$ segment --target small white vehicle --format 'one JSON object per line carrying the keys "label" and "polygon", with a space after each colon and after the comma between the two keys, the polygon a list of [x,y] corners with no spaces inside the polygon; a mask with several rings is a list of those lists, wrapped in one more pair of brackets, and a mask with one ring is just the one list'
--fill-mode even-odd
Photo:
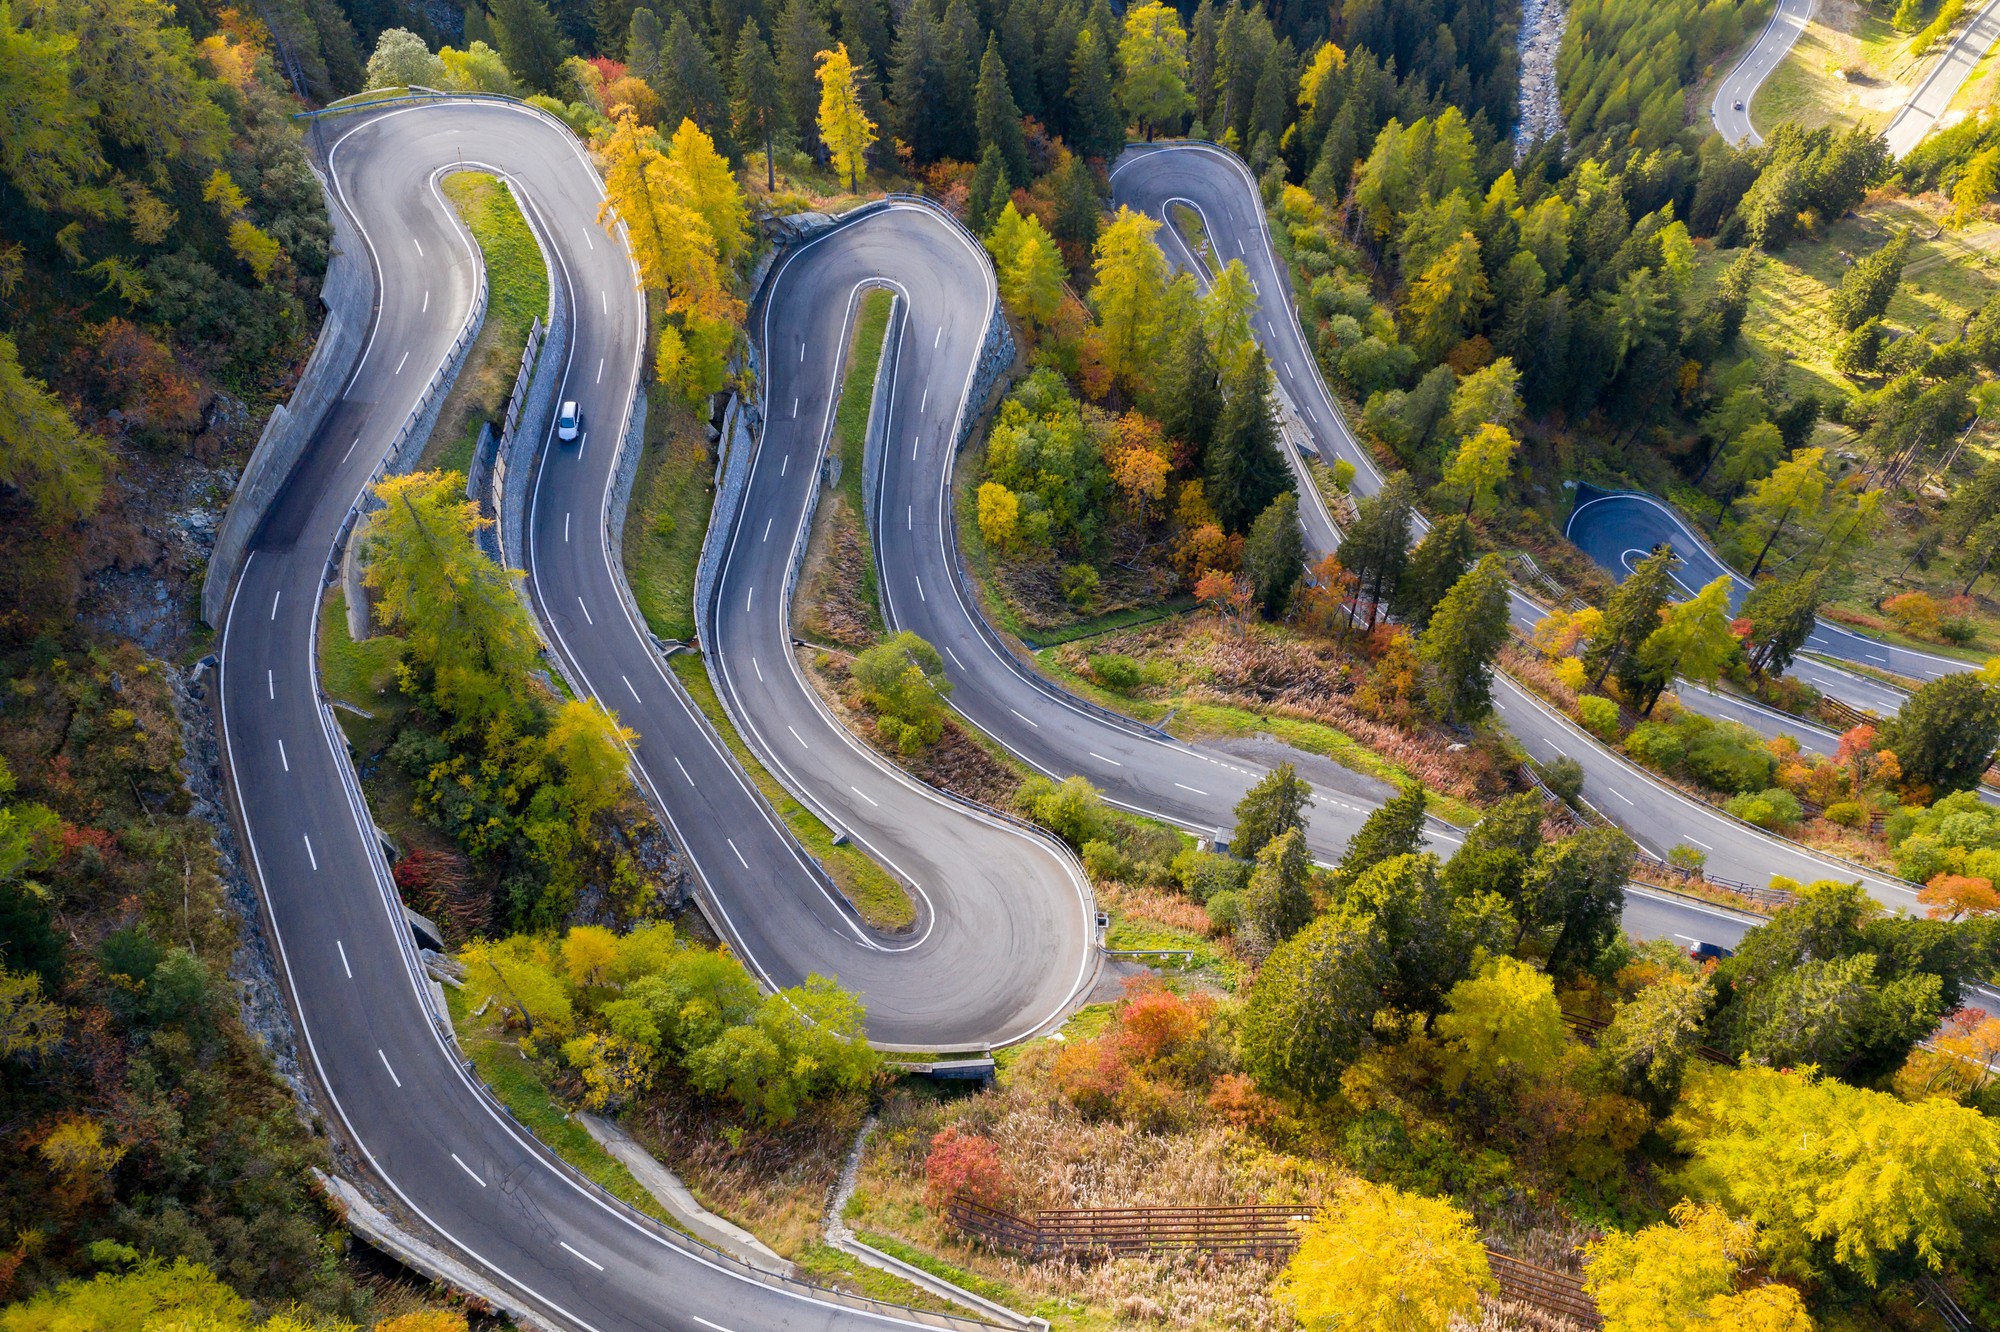
{"label": "small white vehicle", "polygon": [[561,404],[556,423],[558,440],[563,443],[570,443],[578,440],[581,433],[581,418],[577,405],[574,401],[566,401]]}

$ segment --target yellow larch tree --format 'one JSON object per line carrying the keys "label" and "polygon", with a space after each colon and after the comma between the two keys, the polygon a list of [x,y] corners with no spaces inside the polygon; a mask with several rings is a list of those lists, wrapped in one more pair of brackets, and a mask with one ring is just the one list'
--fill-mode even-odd
{"label": "yellow larch tree", "polygon": [[867,117],[861,101],[853,63],[844,44],[840,42],[832,50],[819,52],[815,58],[822,90],[817,120],[821,137],[833,159],[836,170],[851,192],[858,189],[865,169],[866,151],[876,140],[876,124]]}
{"label": "yellow larch tree", "polygon": [[1451,1204],[1352,1177],[1340,1184],[1336,1200],[1301,1231],[1299,1247],[1277,1282],[1278,1293],[1291,1304],[1301,1324],[1315,1332],[1364,1327],[1379,1332],[1444,1332],[1454,1318],[1478,1319],[1478,1294],[1498,1292],[1471,1217]]}

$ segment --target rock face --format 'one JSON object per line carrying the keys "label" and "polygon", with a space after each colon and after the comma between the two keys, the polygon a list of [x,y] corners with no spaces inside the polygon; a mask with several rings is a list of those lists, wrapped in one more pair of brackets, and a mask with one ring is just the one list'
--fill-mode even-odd
{"label": "rock face", "polygon": [[1520,61],[1519,114],[1516,135],[1517,161],[1547,138],[1561,140],[1565,133],[1560,106],[1556,64],[1567,20],[1567,6],[1563,0],[1524,0],[1518,40]]}

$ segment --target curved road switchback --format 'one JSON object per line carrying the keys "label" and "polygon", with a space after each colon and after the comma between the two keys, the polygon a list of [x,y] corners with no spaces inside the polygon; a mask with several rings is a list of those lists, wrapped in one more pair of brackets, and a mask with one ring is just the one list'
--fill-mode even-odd
{"label": "curved road switchback", "polygon": [[[1353,489],[1364,497],[1379,490],[1384,480],[1373,458],[1355,437],[1319,373],[1291,303],[1289,278],[1271,246],[1257,184],[1239,159],[1209,144],[1163,143],[1129,147],[1112,171],[1113,200],[1166,222],[1169,253],[1201,277],[1206,269],[1186,248],[1167,215],[1170,204],[1183,203],[1198,213],[1218,261],[1242,260],[1255,285],[1259,306],[1252,326],[1272,365],[1288,457],[1300,478],[1301,516],[1308,546],[1316,553],[1331,551],[1338,543],[1338,530],[1300,455],[1302,447],[1325,459],[1344,458],[1356,465]],[[1710,872],[1722,878],[1761,884],[1776,874],[1806,881],[1822,878],[1860,879],[1878,899],[1893,907],[1913,907],[1915,885],[1822,856],[1754,828],[1667,786],[1540,702],[1503,673],[1492,680],[1496,713],[1537,760],[1572,757],[1584,768],[1584,798],[1656,855],[1684,842],[1705,852]],[[1660,902],[1640,906],[1628,898],[1627,927],[1635,933],[1689,934],[1713,927],[1696,907],[1682,929],[1659,929]],[[1510,610],[1517,623],[1532,624],[1544,611],[1516,589]]]}
{"label": "curved road switchback", "polygon": [[[1671,506],[1650,495],[1628,492],[1608,493],[1581,486],[1577,504],[1565,526],[1565,536],[1621,581],[1637,561],[1662,543],[1671,547],[1681,562],[1674,581],[1690,594],[1719,576],[1731,578],[1730,606],[1739,609],[1752,588],[1749,582],[1726,564]],[[1979,669],[1977,664],[1879,640],[1822,620],[1806,646],[1810,652],[1925,682],[1953,673]],[[1883,716],[1894,715],[1908,695],[1895,687],[1803,657],[1791,672],[1830,695]]]}
{"label": "curved road switchback", "polygon": [[[468,318],[477,285],[478,254],[433,182],[460,162],[506,173],[540,226],[565,283],[601,282],[608,296],[600,327],[581,319],[571,359],[593,379],[598,354],[629,391],[640,324],[621,250],[594,227],[600,185],[573,138],[553,121],[518,107],[489,102],[408,105],[336,123],[327,168],[330,192],[364,238],[375,281],[375,310],[362,358],[254,541],[224,623],[218,686],[227,771],[307,1057],[335,1114],[381,1186],[461,1259],[503,1288],[540,1323],[581,1332],[700,1332],[883,1327],[907,1320],[893,1309],[754,1278],[747,1269],[648,1222],[570,1175],[474,1087],[427,996],[401,910],[341,737],[314,681],[314,638],[322,573],[347,514]],[[600,509],[591,510],[587,532],[596,543]],[[624,316],[609,313],[609,293],[621,296]],[[601,423],[618,420],[618,408],[604,404]]]}
{"label": "curved road switchback", "polygon": [[1709,111],[1716,130],[1733,146],[1760,145],[1764,140],[1753,124],[1751,112],[1756,94],[1767,77],[1785,59],[1816,13],[1818,0],[1780,0],[1764,30],[1725,78],[1718,84]]}

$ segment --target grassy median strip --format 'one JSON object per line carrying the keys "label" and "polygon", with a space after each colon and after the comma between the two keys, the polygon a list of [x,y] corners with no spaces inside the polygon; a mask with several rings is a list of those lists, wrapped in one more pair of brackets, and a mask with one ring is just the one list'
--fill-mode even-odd
{"label": "grassy median strip", "polygon": [[721,704],[702,662],[691,655],[677,654],[669,660],[674,671],[740,763],[806,850],[828,871],[837,886],[866,921],[879,929],[905,929],[915,922],[914,904],[904,887],[854,844],[834,845],[832,830],[801,803],[762,765],[735,728]]}
{"label": "grassy median strip", "polygon": [[[875,386],[882,356],[884,339],[893,303],[893,292],[873,288],[864,295],[848,355],[848,370],[836,414],[831,448],[842,463],[838,492],[847,502],[857,521],[865,521],[864,479],[866,442]],[[874,563],[872,542],[864,535],[862,546],[865,553],[862,598],[879,619],[878,574]]]}
{"label": "grassy median strip", "polygon": [[547,313],[550,283],[541,252],[506,183],[488,173],[458,172],[446,177],[441,186],[478,243],[486,265],[488,302],[484,325],[440,415],[423,459],[425,466],[467,471],[482,423],[500,418],[507,403],[533,321]]}
{"label": "grassy median strip", "polygon": [[693,598],[697,570],[712,503],[710,458],[702,425],[682,402],[655,384],[649,404],[643,454],[630,501],[622,551],[627,576],[640,610],[652,632],[663,639],[686,641],[694,635]]}

